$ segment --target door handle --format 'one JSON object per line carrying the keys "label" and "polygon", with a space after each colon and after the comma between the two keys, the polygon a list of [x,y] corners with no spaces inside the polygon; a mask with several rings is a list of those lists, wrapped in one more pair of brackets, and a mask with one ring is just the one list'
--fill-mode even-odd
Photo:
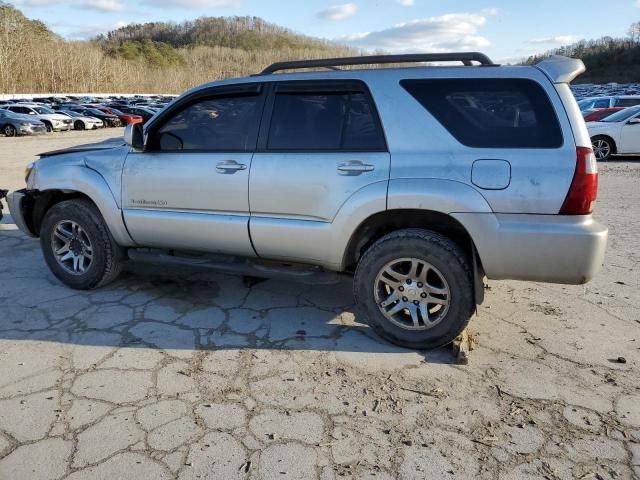
{"label": "door handle", "polygon": [[244,170],[247,168],[245,164],[240,164],[234,160],[226,160],[221,162],[216,165],[216,172],[223,174],[232,174],[238,171]]}
{"label": "door handle", "polygon": [[360,161],[349,161],[344,163],[339,164],[337,168],[338,173],[342,175],[359,175],[366,172],[370,172],[375,170],[375,166],[370,164],[365,164]]}

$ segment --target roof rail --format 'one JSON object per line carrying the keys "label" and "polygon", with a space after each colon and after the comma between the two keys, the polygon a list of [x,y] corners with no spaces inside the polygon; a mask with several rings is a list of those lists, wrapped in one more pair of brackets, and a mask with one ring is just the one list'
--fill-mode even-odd
{"label": "roof rail", "polygon": [[274,63],[263,70],[259,75],[264,75],[271,74],[277,71],[311,68],[322,68],[337,69],[338,66],[383,64],[398,63],[435,62],[453,62],[457,61],[461,62],[466,66],[472,66],[474,61],[479,63],[483,66],[497,66],[485,54],[477,52],[463,52],[459,53],[404,54],[392,55],[379,55],[322,59],[278,62]]}

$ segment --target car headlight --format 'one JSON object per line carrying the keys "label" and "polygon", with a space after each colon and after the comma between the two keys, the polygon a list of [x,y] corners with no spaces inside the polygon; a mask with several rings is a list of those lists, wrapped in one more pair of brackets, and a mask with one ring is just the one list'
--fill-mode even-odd
{"label": "car headlight", "polygon": [[28,182],[30,176],[34,168],[34,163],[32,162],[25,167],[25,182]]}

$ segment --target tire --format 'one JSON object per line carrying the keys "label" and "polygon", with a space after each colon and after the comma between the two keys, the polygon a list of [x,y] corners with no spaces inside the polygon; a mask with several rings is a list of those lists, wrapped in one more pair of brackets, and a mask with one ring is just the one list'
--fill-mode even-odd
{"label": "tire", "polygon": [[7,137],[13,137],[17,136],[17,132],[16,128],[12,125],[8,124],[4,126],[2,130],[3,134]]}
{"label": "tire", "polygon": [[[475,309],[472,267],[471,263],[460,247],[443,235],[428,230],[416,229],[406,229],[393,232],[380,239],[367,250],[358,263],[354,279],[354,294],[356,303],[366,322],[378,335],[390,342],[400,346],[415,349],[433,349],[447,344],[454,340],[466,327]],[[405,282],[397,272],[405,267],[409,274],[412,267],[418,264],[417,275],[410,275],[413,281]],[[389,302],[393,295],[399,295],[398,300],[383,308],[388,311],[386,316],[382,311],[384,302]],[[396,308],[401,308],[392,321],[387,315]],[[390,278],[397,288],[387,285]],[[391,278],[383,271],[394,271]],[[400,307],[401,300],[408,308]],[[415,313],[416,317],[410,316],[409,312]]]}
{"label": "tire", "polygon": [[76,120],[74,123],[74,130],[84,130],[85,128],[85,123],[79,120]]}
{"label": "tire", "polygon": [[[61,202],[55,205],[45,214],[40,231],[40,237],[41,247],[46,261],[53,274],[63,283],[72,288],[80,290],[89,290],[106,285],[116,279],[122,268],[126,253],[122,247],[118,246],[109,232],[99,211],[91,201],[80,199],[74,199]],[[73,234],[76,240],[69,243],[76,252],[82,247],[91,247],[85,249],[87,254],[91,253],[92,259],[83,261],[84,271],[71,272],[75,265],[75,261],[70,259],[59,261],[54,249],[59,248],[68,255],[74,252],[67,247],[66,252],[61,245],[67,242],[61,238],[69,239]],[[79,230],[73,227],[73,224],[79,226]],[[65,235],[59,236],[64,231]]]}
{"label": "tire", "polygon": [[592,147],[597,161],[608,161],[615,152],[615,144],[612,139],[606,136],[596,136],[591,139],[592,143]]}
{"label": "tire", "polygon": [[44,124],[47,132],[49,133],[53,131],[53,128],[51,123],[47,121],[43,121]]}

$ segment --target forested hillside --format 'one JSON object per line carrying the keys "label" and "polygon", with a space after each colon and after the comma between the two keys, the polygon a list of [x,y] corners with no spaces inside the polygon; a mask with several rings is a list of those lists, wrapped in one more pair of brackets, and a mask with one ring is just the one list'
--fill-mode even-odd
{"label": "forested hillside", "polygon": [[538,56],[529,57],[526,63],[535,63],[543,57],[554,54],[583,59],[588,71],[577,79],[577,83],[603,83],[616,82],[620,83],[635,82],[640,82],[640,21],[630,25],[627,38],[620,38],[604,37],[600,39],[588,41],[584,40],[569,46],[565,46]]}
{"label": "forested hillside", "polygon": [[67,41],[54,34],[41,22],[28,19],[17,8],[0,1],[0,93],[66,92],[179,93],[194,85],[217,79],[255,73],[272,62],[288,59],[305,59],[358,53],[342,46],[297,34],[254,17],[202,18],[181,24],[155,23],[127,26],[90,41]]}

